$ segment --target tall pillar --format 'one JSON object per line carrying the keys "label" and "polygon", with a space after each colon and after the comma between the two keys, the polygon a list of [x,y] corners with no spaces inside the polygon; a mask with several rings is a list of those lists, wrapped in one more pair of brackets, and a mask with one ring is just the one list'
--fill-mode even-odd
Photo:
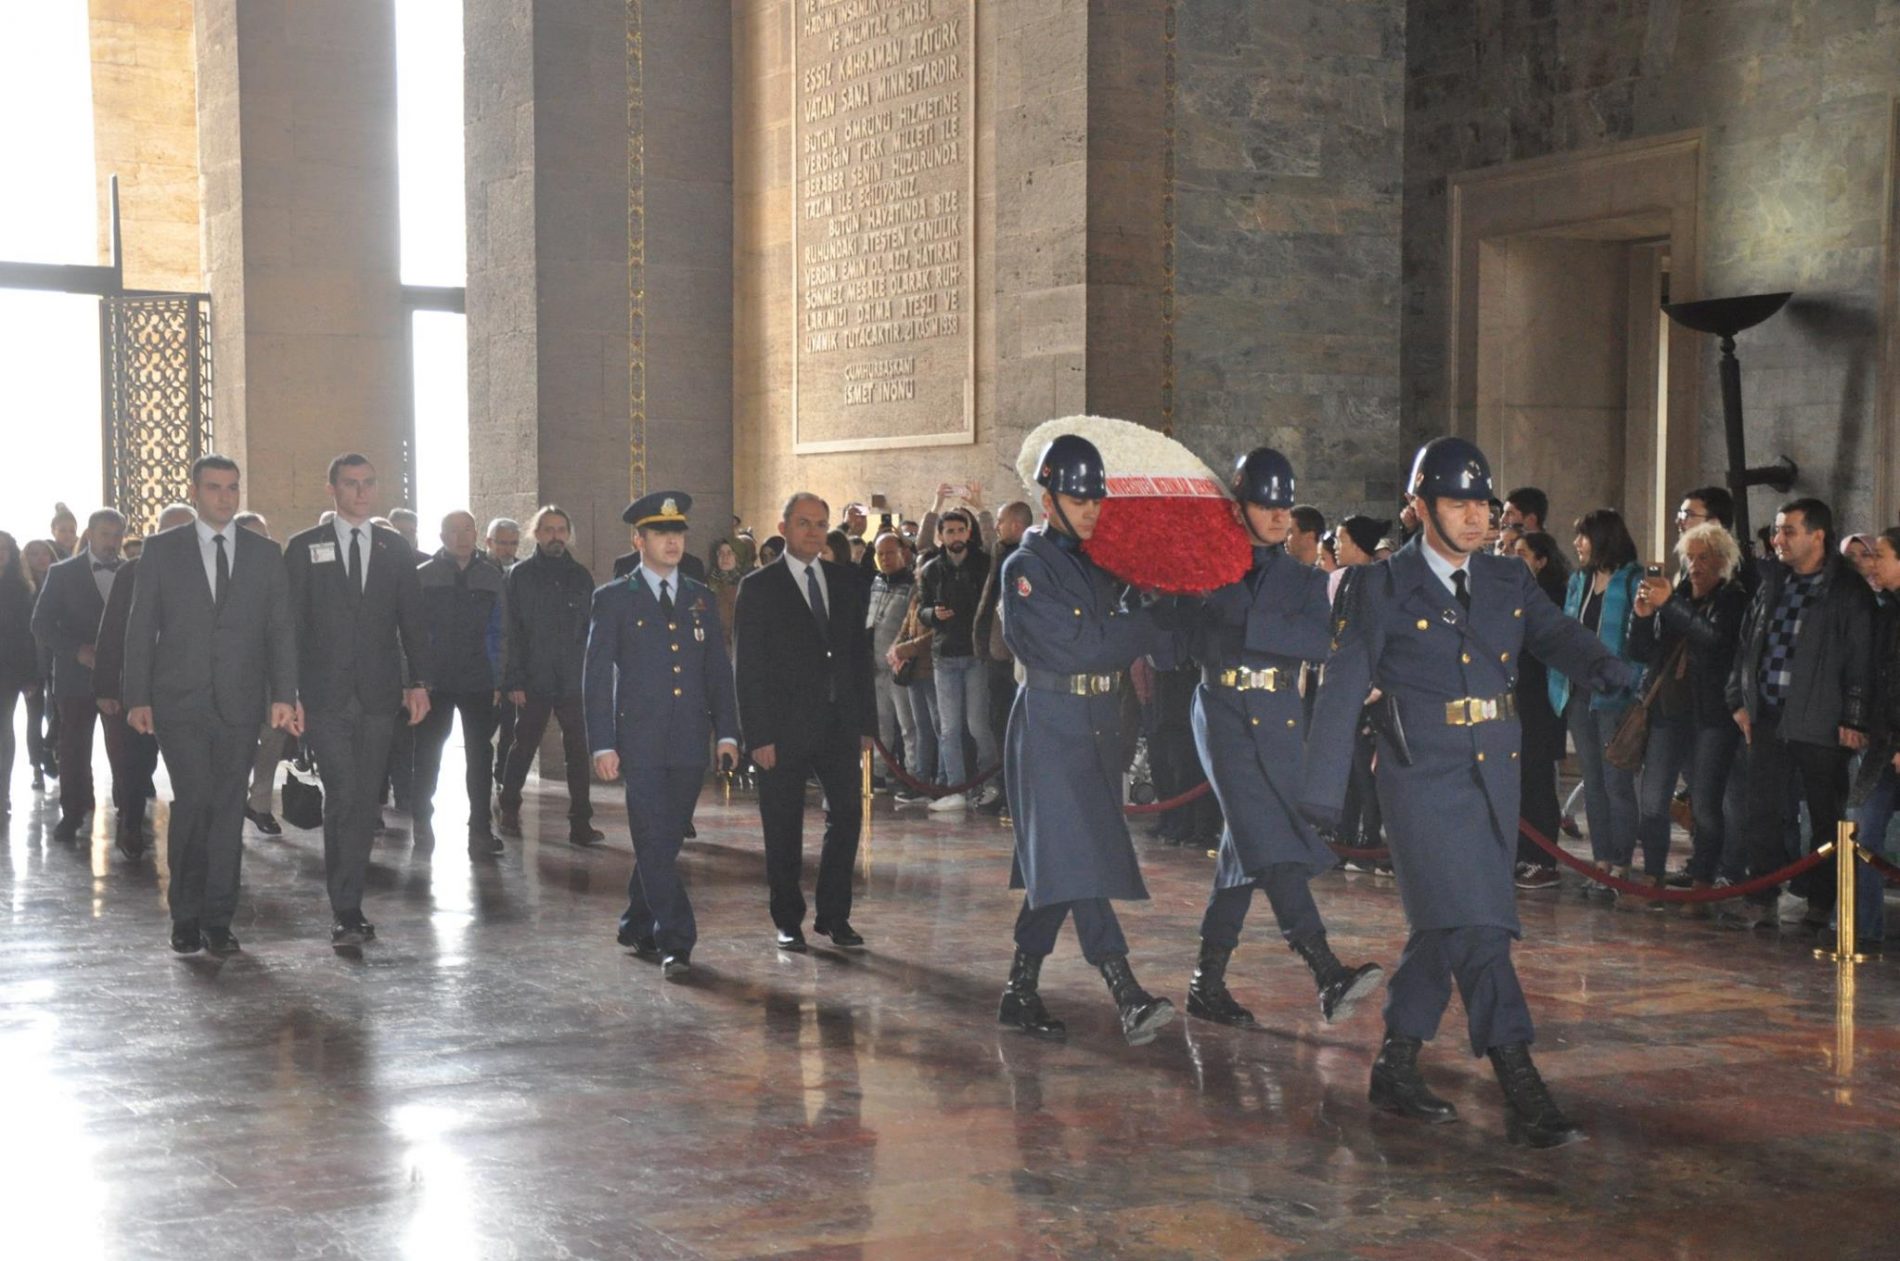
{"label": "tall pillar", "polygon": [[577,555],[602,579],[628,540],[620,515],[635,489],[677,487],[696,497],[695,551],[723,531],[731,499],[731,236],[730,17],[720,6],[673,0],[465,0],[471,477],[477,512],[526,519],[540,503],[558,503],[573,516]]}
{"label": "tall pillar", "polygon": [[328,505],[326,465],[339,452],[358,449],[376,464],[390,507],[400,494],[408,376],[398,269],[395,35],[389,0],[336,0],[317,6],[294,0],[199,0],[196,4],[199,126],[208,286],[212,295],[217,443],[244,466],[248,505],[268,516],[279,539],[309,525]]}

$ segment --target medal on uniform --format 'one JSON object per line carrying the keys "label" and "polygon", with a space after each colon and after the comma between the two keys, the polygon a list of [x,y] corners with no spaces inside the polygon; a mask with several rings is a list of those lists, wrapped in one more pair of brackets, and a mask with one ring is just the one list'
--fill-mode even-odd
{"label": "medal on uniform", "polygon": [[1020,574],[1015,583],[1016,591],[1019,597],[1027,598],[1031,595],[1032,587],[1028,578]]}
{"label": "medal on uniform", "polygon": [[694,633],[694,637],[697,642],[704,642],[705,636],[704,626],[696,622],[693,629]]}

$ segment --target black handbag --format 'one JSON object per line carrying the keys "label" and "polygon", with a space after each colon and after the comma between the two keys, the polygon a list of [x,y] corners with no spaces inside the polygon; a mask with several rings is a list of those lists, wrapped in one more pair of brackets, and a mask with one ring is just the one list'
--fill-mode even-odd
{"label": "black handbag", "polygon": [[315,760],[307,743],[300,741],[296,757],[290,762],[282,791],[282,818],[291,826],[306,830],[320,829],[323,822],[323,793],[315,766]]}

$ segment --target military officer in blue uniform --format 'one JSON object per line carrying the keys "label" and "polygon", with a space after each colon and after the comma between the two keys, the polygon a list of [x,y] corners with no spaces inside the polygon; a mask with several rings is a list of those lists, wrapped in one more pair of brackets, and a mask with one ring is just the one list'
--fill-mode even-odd
{"label": "military officer in blue uniform", "polygon": [[1580,623],[1561,614],[1520,562],[1479,552],[1494,489],[1487,461],[1473,443],[1446,436],[1424,445],[1415,459],[1408,487],[1423,529],[1395,555],[1366,569],[1357,579],[1322,682],[1306,752],[1302,808],[1316,823],[1337,820],[1346,791],[1354,734],[1372,688],[1379,692],[1377,787],[1411,935],[1387,989],[1384,1042],[1372,1069],[1369,1098],[1381,1110],[1433,1122],[1456,1120],[1455,1108],[1429,1091],[1416,1064],[1421,1043],[1434,1037],[1455,977],[1463,998],[1473,1055],[1489,1055],[1504,1092],[1508,1137],[1540,1148],[1583,1137],[1550,1096],[1530,1056],[1533,1023],[1511,959],[1511,940],[1521,935],[1513,883],[1519,784],[1520,731],[1511,693],[1525,650],[1580,685],[1606,691],[1629,686],[1631,670]]}
{"label": "military officer in blue uniform", "polygon": [[1334,868],[1336,859],[1299,813],[1300,767],[1306,726],[1299,681],[1306,663],[1323,663],[1330,649],[1332,622],[1326,575],[1285,553],[1295,498],[1294,470],[1282,452],[1261,446],[1238,459],[1230,483],[1254,546],[1252,567],[1243,579],[1211,593],[1202,609],[1195,648],[1203,670],[1191,710],[1197,748],[1225,817],[1213,890],[1203,919],[1198,964],[1189,986],[1187,1012],[1193,1017],[1247,1029],[1256,1025],[1253,1014],[1231,997],[1224,977],[1256,888],[1264,889],[1284,939],[1313,971],[1323,1018],[1329,1023],[1345,1017],[1359,1000],[1376,989],[1384,973],[1377,963],[1348,967],[1334,956],[1309,886],[1311,877]]}
{"label": "military officer in blue uniform", "polygon": [[660,957],[665,978],[685,978],[697,937],[693,910],[677,869],[677,857],[704,778],[706,745],[716,736],[718,766],[733,770],[738,759],[738,719],[732,672],[714,595],[709,588],[679,572],[692,498],[682,491],[659,491],[633,502],[622,517],[639,532],[642,560],[630,573],[594,592],[583,676],[586,728],[596,770],[605,780],[624,774],[631,836],[636,862],[616,940],[643,957]]}
{"label": "military officer in blue uniform", "polygon": [[1072,914],[1085,959],[1101,971],[1118,1006],[1122,1030],[1130,1045],[1148,1044],[1174,1016],[1173,1005],[1142,990],[1127,962],[1128,949],[1110,899],[1144,900],[1148,897],[1122,811],[1122,756],[1117,693],[1120,673],[1142,655],[1173,652],[1176,640],[1169,607],[1121,608],[1113,579],[1082,552],[1107,493],[1104,463],[1094,443],[1070,433],[1048,443],[1038,465],[1045,525],[1029,529],[1002,568],[1001,617],[1005,641],[1026,674],[1008,716],[1004,753],[1005,781],[1016,840],[1011,885],[1026,892],[1015,930],[1016,950],[998,1021],[1044,1039],[1064,1038],[1065,1025],[1048,1014],[1037,992],[1041,962],[1052,951],[1064,919]]}

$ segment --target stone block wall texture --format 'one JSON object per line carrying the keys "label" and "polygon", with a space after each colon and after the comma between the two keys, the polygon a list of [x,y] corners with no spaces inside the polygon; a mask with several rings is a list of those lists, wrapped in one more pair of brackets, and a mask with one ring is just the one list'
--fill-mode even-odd
{"label": "stone block wall texture", "polygon": [[558,503],[573,517],[576,555],[604,580],[630,540],[620,515],[629,502],[636,440],[644,438],[647,488],[681,488],[695,496],[694,550],[702,552],[725,527],[731,489],[731,24],[720,6],[669,0],[467,0],[465,7],[471,481],[476,512],[527,521],[539,504]]}
{"label": "stone block wall texture", "polygon": [[359,449],[377,465],[389,507],[399,497],[408,374],[398,267],[394,10],[380,0],[338,0],[318,6],[295,0],[197,0],[195,37],[207,285],[212,295],[218,444],[244,466],[247,506],[267,514],[279,539],[310,525],[329,504],[327,465],[337,452]]}
{"label": "stone block wall texture", "polygon": [[109,179],[119,176],[125,284],[132,288],[198,292],[204,285],[201,245],[197,87],[193,0],[89,0],[94,153],[99,206],[98,261],[110,261]]}
{"label": "stone block wall texture", "polygon": [[1399,247],[1406,16],[1403,0],[1180,0],[1176,24],[1175,434],[1220,473],[1251,446],[1274,445],[1293,459],[1301,499],[1322,507],[1330,520],[1351,510],[1393,516],[1406,453],[1399,433]]}
{"label": "stone block wall texture", "polygon": [[[1740,338],[1751,464],[1785,453],[1802,465],[1797,491],[1831,498],[1850,529],[1874,527],[1883,228],[1892,214],[1885,187],[1894,96],[1900,89],[1900,0],[1409,0],[1407,18],[1404,234],[1403,427],[1408,444],[1447,429],[1447,176],[1518,159],[1586,151],[1608,143],[1698,129],[1705,133],[1708,168],[1703,211],[1703,298],[1792,289],[1797,297],[1779,317]],[[1701,465],[1704,479],[1716,480],[1725,465],[1715,342],[1702,355]],[[1751,501],[1759,522],[1779,497],[1759,489]]]}

